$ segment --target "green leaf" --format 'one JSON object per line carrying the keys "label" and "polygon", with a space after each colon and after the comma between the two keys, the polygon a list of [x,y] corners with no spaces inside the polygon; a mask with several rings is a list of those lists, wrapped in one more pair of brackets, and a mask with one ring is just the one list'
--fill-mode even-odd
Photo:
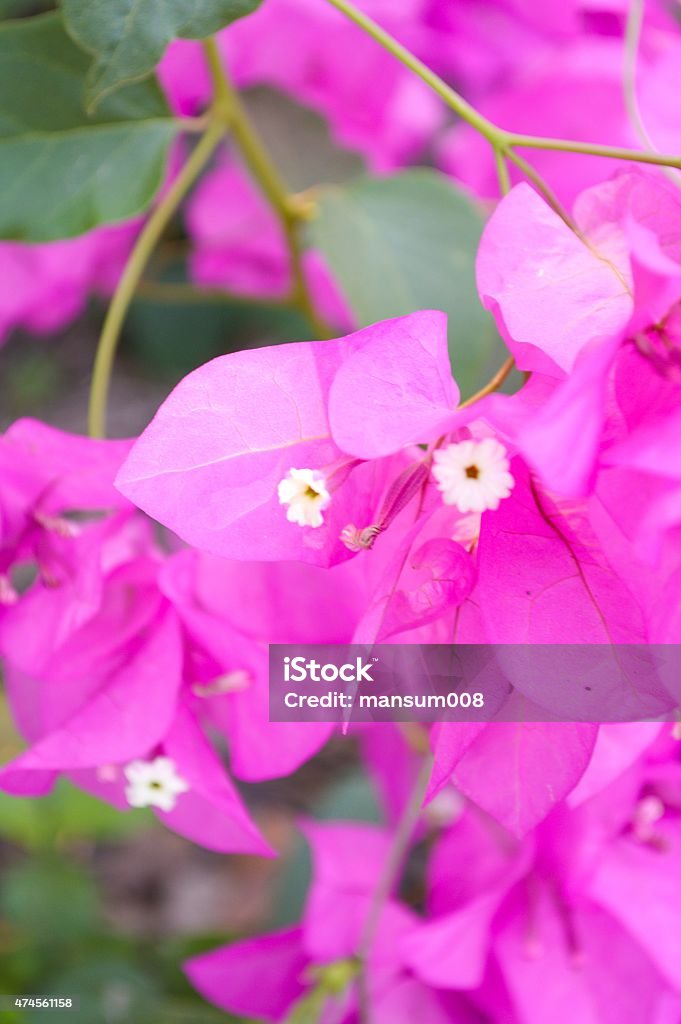
{"label": "green leaf", "polygon": [[52,4],[43,0],[0,0],[0,20],[34,15],[52,7]]}
{"label": "green leaf", "polygon": [[[202,302],[198,293],[196,302],[153,301],[140,294],[132,305],[126,326],[126,339],[130,349],[156,378],[175,382],[202,363],[227,351],[262,343],[277,343],[292,340],[303,340],[309,336],[309,326],[297,311],[272,309],[255,305]],[[187,342],[188,337],[192,339],[191,346]]]}
{"label": "green leaf", "polygon": [[353,820],[380,824],[382,818],[381,811],[374,791],[365,773],[353,771],[329,787],[315,806],[316,816],[324,820]]}
{"label": "green leaf", "polygon": [[421,309],[441,309],[449,315],[450,354],[454,373],[463,396],[477,389],[504,358],[504,349],[488,314],[480,305],[475,282],[474,264],[483,224],[482,214],[472,201],[450,181],[433,170],[422,169],[405,172],[390,178],[360,178],[345,187],[330,187],[320,191],[319,214],[310,227],[312,243],[323,252],[361,326]]}
{"label": "green leaf", "polygon": [[[99,951],[94,950],[91,959],[60,973],[58,979],[51,985],[49,979],[43,982],[45,994],[55,997],[78,996],[80,1009],[72,1016],[73,1021],[92,1022],[105,1022],[109,1024],[128,1024],[151,1021],[159,1004],[161,994],[153,977],[144,971],[143,966],[130,963],[126,958],[104,958]],[[37,1024],[44,1022],[45,1011],[39,1014],[36,1010],[34,1017]]]}
{"label": "green leaf", "polygon": [[12,842],[29,848],[39,843],[41,834],[40,825],[36,811],[35,801],[12,796],[0,792],[0,836]]}
{"label": "green leaf", "polygon": [[56,843],[65,844],[90,839],[113,841],[154,826],[154,818],[142,809],[123,812],[75,787],[65,779],[61,779],[52,793],[40,799],[16,797],[0,792],[0,836],[27,849],[54,847]]}
{"label": "green leaf", "polygon": [[175,38],[198,39],[208,36],[236,20],[253,12],[260,5],[260,0],[181,0],[60,0],[67,29],[75,41],[94,58],[88,77],[86,95],[88,106],[93,109],[105,97],[127,83],[140,80],[151,74],[161,58],[167,45]]}
{"label": "green leaf", "polygon": [[0,891],[0,913],[34,944],[74,941],[92,932],[99,924],[99,905],[93,883],[85,873],[66,861],[34,859],[17,865],[4,874]]}
{"label": "green leaf", "polygon": [[110,840],[124,837],[154,826],[155,819],[148,811],[140,810],[122,811],[99,799],[77,788],[65,779],[60,779],[52,793],[39,802],[47,805],[46,811],[53,828],[53,834],[62,842],[87,839]]}
{"label": "green leaf", "polygon": [[309,846],[302,836],[298,836],[293,847],[281,864],[276,884],[272,910],[268,918],[268,925],[274,930],[289,926],[299,921],[302,915],[309,888],[312,875],[311,855]]}
{"label": "green leaf", "polygon": [[0,25],[0,237],[36,241],[54,240],[82,233],[98,225],[127,219],[145,210],[162,182],[167,151],[177,126],[156,83],[150,82],[127,88],[102,104],[96,116],[88,117],[82,107],[87,58],[66,35],[58,15],[50,14]]}

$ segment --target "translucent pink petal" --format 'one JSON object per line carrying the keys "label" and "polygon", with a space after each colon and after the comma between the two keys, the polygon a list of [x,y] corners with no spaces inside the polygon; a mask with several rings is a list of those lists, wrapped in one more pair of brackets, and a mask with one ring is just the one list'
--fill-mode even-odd
{"label": "translucent pink petal", "polygon": [[459,394],[451,374],[447,345],[447,317],[441,312],[418,312],[400,319],[386,321],[365,332],[363,343],[354,345],[352,355],[336,373],[329,393],[329,419],[333,436],[340,449],[361,458],[374,458],[392,453],[410,444],[435,439],[458,402]]}
{"label": "translucent pink petal", "polygon": [[491,310],[520,368],[559,376],[572,370],[579,354],[589,346],[606,342],[621,336],[633,311],[629,273],[626,263],[617,266],[605,258],[605,254],[585,244],[528,184],[522,184],[515,187],[500,203],[484,230],[477,261],[478,289],[484,306]]}
{"label": "translucent pink petal", "polygon": [[209,1001],[228,1012],[263,1018],[268,1021],[281,1021],[292,1003],[301,996],[305,988],[303,977],[308,961],[301,949],[301,929],[294,928],[239,942],[195,957],[184,964],[184,970],[193,986]]}

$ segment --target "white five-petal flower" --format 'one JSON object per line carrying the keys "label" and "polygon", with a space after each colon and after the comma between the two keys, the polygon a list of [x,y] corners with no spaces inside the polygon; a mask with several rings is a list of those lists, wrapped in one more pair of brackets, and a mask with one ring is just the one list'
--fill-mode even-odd
{"label": "white five-petal flower", "polygon": [[292,468],[278,486],[278,495],[280,503],[287,506],[287,520],[302,526],[319,527],[323,524],[323,510],[327,508],[331,499],[324,474],[317,470]]}
{"label": "white five-petal flower", "polygon": [[481,440],[467,440],[449,445],[445,448],[434,452],[432,472],[445,504],[456,506],[463,513],[480,513],[484,511],[497,509],[501,500],[509,496],[514,485],[514,479],[510,472],[507,449],[496,439],[489,437]]}
{"label": "white five-petal flower", "polygon": [[158,757],[151,761],[133,761],[123,769],[128,784],[125,791],[126,800],[133,807],[156,807],[168,813],[174,809],[178,796],[188,791],[190,785],[179,775],[174,761],[167,757]]}

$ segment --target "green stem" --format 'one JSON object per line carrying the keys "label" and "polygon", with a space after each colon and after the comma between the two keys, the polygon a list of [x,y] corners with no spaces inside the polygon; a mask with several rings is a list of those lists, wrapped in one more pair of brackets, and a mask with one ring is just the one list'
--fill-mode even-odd
{"label": "green stem", "polygon": [[508,142],[510,146],[540,150],[551,150],[579,154],[606,157],[618,160],[681,168],[681,156],[674,156],[639,150],[561,139],[530,136],[511,133],[508,137]]}
{"label": "green stem", "polygon": [[623,78],[623,88],[625,104],[629,118],[641,143],[650,150],[654,149],[642,120],[637,99],[636,80],[636,72],[641,32],[643,20],[643,0],[631,0],[627,17],[625,36],[625,56]]}
{"label": "green stem", "polygon": [[328,0],[332,5],[350,19],[418,76],[432,89],[464,120],[475,128],[497,148],[502,149],[506,147],[507,133],[495,125],[481,114],[458,93],[418,58],[348,0]]}
{"label": "green stem", "polygon": [[190,188],[209,159],[224,133],[224,127],[218,123],[212,123],[198,143],[179,174],[148,218],[133,248],[117,287],[105,318],[96,354],[91,383],[88,417],[89,434],[93,437],[104,437],[106,430],[106,411],[110,380],[116,348],[126,314],[146,265],[165,228]]}
{"label": "green stem", "polygon": [[328,2],[356,24],[432,88],[454,112],[486,138],[498,152],[507,153],[513,147],[554,150],[589,155],[609,157],[616,159],[664,166],[681,167],[681,156],[673,156],[630,149],[561,139],[537,137],[509,132],[484,117],[442,79],[388,33],[354,6],[351,0],[328,0]]}
{"label": "green stem", "polygon": [[[630,121],[643,148],[650,154],[656,154],[657,149],[645,126],[638,101],[636,80],[639,49],[644,17],[644,0],[631,0],[627,17],[624,50],[623,90],[625,105]],[[678,168],[664,167],[662,172],[678,187],[681,183],[681,178]]]}
{"label": "green stem", "polygon": [[493,149],[501,196],[505,196],[510,191],[511,185],[510,175],[505,152],[496,146]]}
{"label": "green stem", "polygon": [[257,133],[250,121],[239,95],[230,82],[215,40],[211,37],[203,41],[204,51],[212,78],[215,101],[215,112],[222,115],[226,125],[231,131],[241,151],[248,166],[263,192],[282,220],[295,219],[295,213],[291,207],[287,188]]}
{"label": "green stem", "polygon": [[528,180],[532,182],[548,203],[570,228],[576,234],[581,238],[582,235],[575,222],[546,181],[540,176],[532,165],[519,154],[512,149],[508,151],[508,159],[512,162],[521,170]]}
{"label": "green stem", "polygon": [[458,409],[463,409],[469,407],[488,395],[498,390],[513,370],[515,365],[515,361],[513,356],[509,356],[501,367],[493,376],[482,388],[469,398],[459,404]]}
{"label": "green stem", "polygon": [[412,837],[420,818],[424,800],[432,770],[432,757],[429,752],[422,761],[411,792],[396,828],[383,872],[372,898],[357,949],[357,955],[360,965],[360,971],[357,984],[360,1007],[360,1018],[363,1024],[370,1024],[371,1014],[366,973],[366,968],[376,932],[386,903],[398,880],[407,854]]}
{"label": "green stem", "polygon": [[213,82],[216,112],[222,116],[229,127],[246,163],[265,196],[280,219],[290,256],[292,281],[291,303],[303,313],[316,335],[321,339],[330,337],[332,332],[317,312],[308,289],[303,266],[303,247],[301,239],[301,228],[304,218],[300,204],[291,195],[247,114],[238,92],[232,85],[229,79],[215,39],[211,37],[203,41],[204,51]]}
{"label": "green stem", "polygon": [[228,83],[220,52],[215,38],[211,36],[203,40],[203,48],[211,79],[213,90],[214,104],[223,103],[227,108],[231,108],[231,90]]}
{"label": "green stem", "polygon": [[511,188],[506,159],[511,160],[522,170],[570,227],[574,226],[569,216],[548,185],[528,162],[513,151],[512,146],[519,137],[502,129],[483,116],[457,92],[388,33],[355,7],[349,0],[328,0],[332,5],[360,27],[432,88],[455,113],[487,139],[492,146],[502,193],[506,193]]}
{"label": "green stem", "polygon": [[176,117],[174,123],[179,131],[190,134],[204,134],[208,127],[210,118],[206,115],[197,117]]}

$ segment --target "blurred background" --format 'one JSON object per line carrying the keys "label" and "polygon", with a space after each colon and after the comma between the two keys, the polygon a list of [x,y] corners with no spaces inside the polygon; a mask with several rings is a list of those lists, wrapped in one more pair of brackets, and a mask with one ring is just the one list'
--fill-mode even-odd
{"label": "blurred background", "polygon": [[[239,788],[265,838],[283,854],[278,860],[211,854],[163,828],[149,811],[120,813],[62,781],[49,798],[22,801],[0,793],[0,993],[81,996],[80,1024],[209,1024],[231,1018],[205,1004],[184,979],[180,965],[188,956],[241,936],[282,926],[299,918],[310,872],[307,850],[295,826],[299,816],[380,820],[376,799],[351,740],[330,743],[319,756],[290,778]],[[434,33],[443,43],[440,69],[456,82],[477,81],[491,117],[500,96],[504,126],[548,135],[561,134],[633,145],[619,82],[621,41],[626,5],[609,2],[582,5],[590,14],[580,34],[617,49],[616,75],[598,58],[583,62],[579,33],[558,17],[565,5],[548,4],[452,4],[450,9],[480,11],[479,37],[452,23],[456,46],[448,46],[446,21]],[[310,337],[310,326],[300,314],[267,301],[232,300],[223,294],[195,294],[190,285],[187,226],[181,214],[164,234],[126,319],[111,388],[108,422],[111,437],[138,435],[179,378],[216,354]],[[451,189],[451,208],[445,217],[436,192],[418,199],[396,248],[408,249],[414,294],[389,293],[380,260],[369,261],[375,307],[362,307],[364,279],[352,295],[352,274],[342,281],[359,321],[368,322],[421,307],[446,308],[452,324],[452,360],[463,395],[471,394],[503,360],[503,346],[476,296],[472,267],[482,218]],[[107,301],[93,295],[79,317],[47,337],[12,328],[0,352],[0,430],[22,416],[37,417],[64,430],[85,433],[91,369]],[[353,180],[365,170],[363,158],[333,143],[323,118],[274,91],[259,86],[244,95],[247,107],[291,192]],[[477,141],[464,134],[462,150],[435,156],[435,146],[426,146],[419,159],[455,173],[484,202],[498,191],[490,154],[481,159]],[[553,175],[559,158],[537,153],[536,161],[563,198],[601,174],[590,159],[570,163],[562,178]],[[21,750],[0,689],[0,763]],[[583,93],[572,103],[552,47],[568,58],[573,53]],[[0,19],[32,13],[52,5],[22,0],[0,0]],[[517,29],[525,16],[527,37],[516,38],[485,18],[499,8]],[[45,1021],[44,1012],[0,1012],[1,1024]],[[529,73],[522,41],[542,54],[537,67]],[[405,208],[397,194],[383,227]],[[419,906],[419,888],[409,894],[411,905]],[[611,106],[591,102],[601,92]],[[553,93],[545,83],[559,78]]]}
{"label": "blurred background", "polygon": [[[282,852],[279,860],[211,853],[168,831],[146,810],[121,813],[62,780],[49,797],[26,801],[0,793],[0,993],[81,997],[79,1013],[56,1012],[56,1019],[98,1024],[201,1024],[238,1020],[206,1005],[186,981],[179,966],[189,956],[247,934],[298,921],[310,875],[309,855],[295,823],[299,816],[380,821],[380,814],[368,779],[360,771],[351,742],[331,743],[317,758],[288,779],[239,787],[266,839]],[[15,734],[4,710],[0,730],[0,755],[3,761],[19,751]],[[45,1011],[0,1011],[2,1024],[45,1021]]]}
{"label": "blurred background", "polygon": [[[179,379],[195,367],[220,354],[242,348],[310,338],[310,327],[299,313],[256,300],[234,302],[224,295],[191,294],[186,263],[190,245],[181,215],[176,218],[156,250],[140,290],[127,317],[116,362],[109,405],[110,435],[124,437],[138,434]],[[80,433],[86,432],[88,392],[93,359],[106,307],[106,297],[92,297],[86,311],[65,329],[42,338],[14,329],[0,352],[0,425],[3,429],[19,416],[37,416],[58,427]],[[362,171],[361,157],[333,146],[322,119],[269,89],[251,89],[246,97],[247,107],[285,180],[294,192],[302,191],[319,182],[338,183],[354,178]]]}
{"label": "blurred background", "polygon": [[[213,854],[168,831],[146,810],[123,814],[62,781],[50,797],[25,801],[0,793],[0,993],[81,995],[81,1024],[206,1024],[233,1019],[206,1004],[184,979],[180,965],[188,956],[246,934],[295,921],[299,917],[309,877],[308,852],[295,827],[296,815],[379,819],[369,783],[359,772],[351,746],[343,741],[289,779],[240,788],[266,838],[284,854],[279,860]],[[109,414],[111,436],[138,434],[177,381],[190,370],[218,354],[246,347],[309,338],[309,326],[298,313],[246,302],[177,300],[171,286],[186,284],[184,224],[177,219],[157,251],[147,276],[170,286],[161,297],[150,288],[135,300],[126,322],[112,384]],[[32,416],[69,431],[85,433],[91,367],[107,300],[93,298],[85,311],[65,329],[45,338],[13,330],[0,353],[0,430],[21,416]],[[254,90],[247,104],[289,182],[300,190],[319,180],[343,181],[361,170],[360,158],[333,148],[321,118],[266,90]],[[22,748],[3,701],[0,705],[0,764],[12,758]],[[44,1011],[0,1011],[1,1022],[45,1022]]]}

